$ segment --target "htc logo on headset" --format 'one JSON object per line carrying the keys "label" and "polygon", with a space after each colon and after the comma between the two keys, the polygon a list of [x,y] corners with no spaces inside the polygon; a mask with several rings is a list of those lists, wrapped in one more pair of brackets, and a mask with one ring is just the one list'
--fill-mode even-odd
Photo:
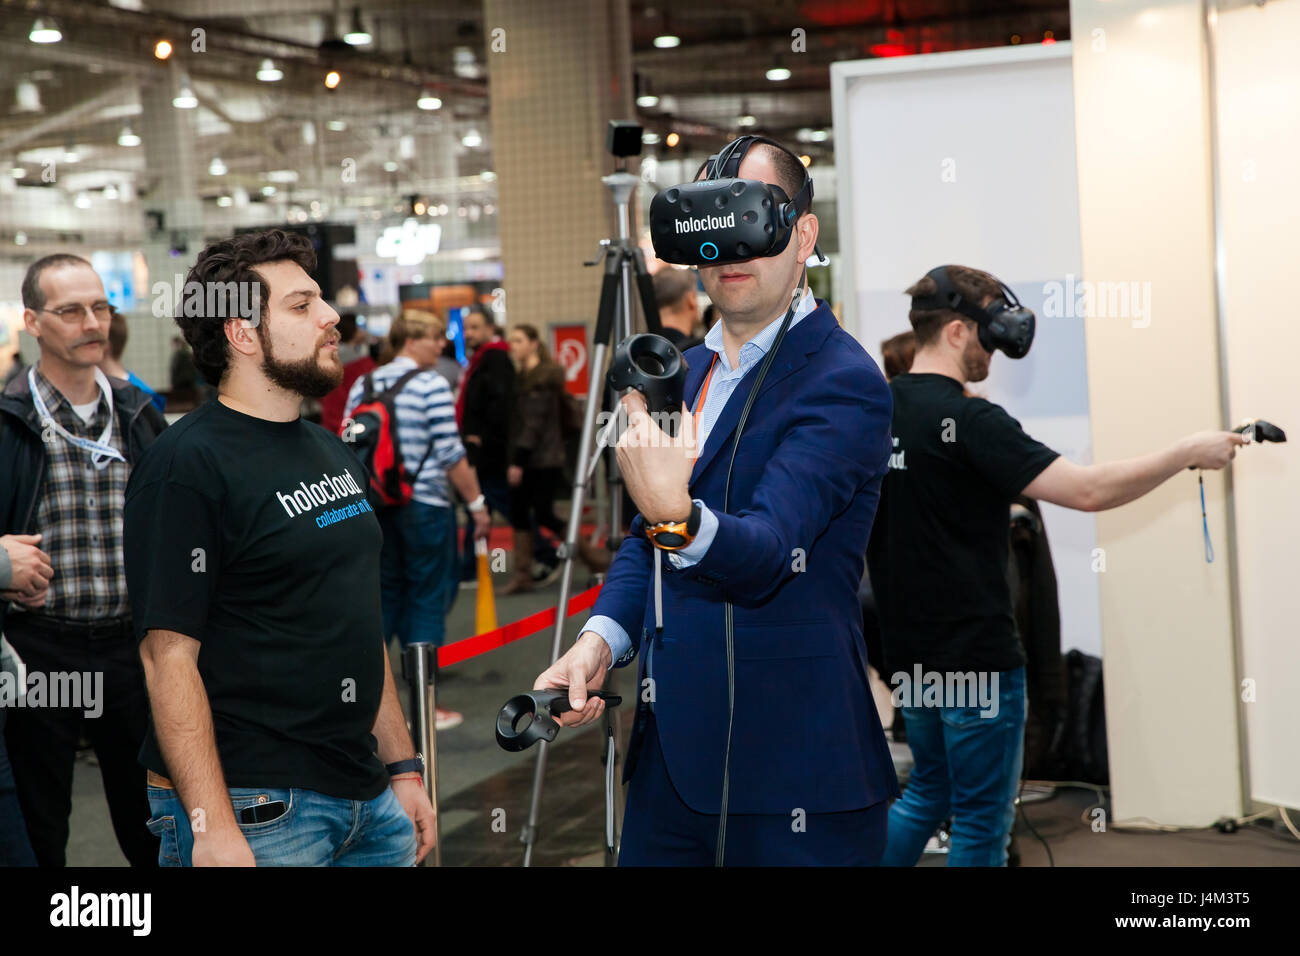
{"label": "htc logo on headset", "polygon": [[736,214],[732,212],[725,216],[706,216],[695,218],[680,218],[674,220],[675,230],[677,234],[696,232],[710,229],[735,228]]}

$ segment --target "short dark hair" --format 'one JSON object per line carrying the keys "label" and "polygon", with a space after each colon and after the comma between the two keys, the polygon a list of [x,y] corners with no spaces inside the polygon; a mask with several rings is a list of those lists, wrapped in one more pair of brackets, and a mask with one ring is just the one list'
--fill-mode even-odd
{"label": "short dark hair", "polygon": [[60,253],[49,255],[37,260],[30,265],[24,277],[21,288],[21,296],[24,307],[36,311],[43,309],[47,301],[40,285],[41,276],[46,269],[69,265],[84,265],[91,268],[91,263],[85,259],[74,254]]}
{"label": "short dark hair", "polygon": [[[268,313],[271,294],[267,282],[254,270],[257,265],[292,260],[310,274],[316,267],[316,256],[309,239],[299,234],[272,229],[262,232],[241,234],[209,245],[201,252],[186,278],[186,289],[194,282],[206,290],[210,283],[257,283],[260,289],[259,335],[264,335],[263,324]],[[226,314],[206,315],[206,309],[189,302],[185,308],[177,307],[175,319],[192,351],[196,367],[211,386],[218,386],[228,368],[229,351],[225,333],[226,321],[238,317],[232,310],[220,310]]]}
{"label": "short dark hair", "polygon": [[[985,271],[951,264],[946,271],[952,284],[965,299],[979,305],[1001,293],[1001,286],[996,278]],[[934,309],[926,310],[911,308],[908,316],[916,336],[916,349],[924,348],[936,340],[942,328],[952,321],[961,320],[969,324],[975,324],[973,319],[951,309]],[[913,298],[930,296],[938,293],[938,284],[927,274],[906,290],[905,294]]]}
{"label": "short dark hair", "polygon": [[671,308],[684,299],[687,294],[695,289],[698,281],[696,273],[688,269],[681,269],[671,266],[663,266],[651,277],[657,306],[661,309]]}
{"label": "short dark hair", "polygon": [[916,348],[916,337],[914,332],[909,330],[886,339],[881,344],[882,355],[884,364],[884,371],[887,381],[909,371],[913,362]]}
{"label": "short dark hair", "polygon": [[110,355],[115,360],[120,361],[125,350],[128,339],[128,327],[126,318],[114,307],[110,303],[110,323],[107,338]]}

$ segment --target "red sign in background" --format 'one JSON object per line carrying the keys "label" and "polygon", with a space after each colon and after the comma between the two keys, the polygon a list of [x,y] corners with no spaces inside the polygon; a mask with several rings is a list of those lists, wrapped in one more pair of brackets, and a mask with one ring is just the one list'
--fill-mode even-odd
{"label": "red sign in background", "polygon": [[565,388],[570,395],[585,396],[589,385],[589,363],[587,339],[587,325],[580,323],[551,326],[551,348],[553,357],[565,369]]}

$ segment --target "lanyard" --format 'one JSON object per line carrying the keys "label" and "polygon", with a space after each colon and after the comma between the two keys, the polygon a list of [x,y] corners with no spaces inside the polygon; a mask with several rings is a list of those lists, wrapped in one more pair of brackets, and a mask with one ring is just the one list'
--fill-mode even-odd
{"label": "lanyard", "polygon": [[693,416],[694,417],[695,433],[698,437],[700,420],[707,396],[712,377],[717,363],[718,354],[714,353],[708,373],[698,396]]}
{"label": "lanyard", "polygon": [[125,456],[110,444],[114,418],[111,388],[104,373],[99,369],[95,369],[96,382],[108,405],[108,419],[106,427],[98,440],[92,440],[73,435],[53,419],[39,392],[36,380],[36,368],[33,364],[28,373],[28,383],[37,413],[43,427],[50,427],[66,441],[74,446],[90,453],[94,467],[98,470],[103,470],[111,460],[126,461]]}

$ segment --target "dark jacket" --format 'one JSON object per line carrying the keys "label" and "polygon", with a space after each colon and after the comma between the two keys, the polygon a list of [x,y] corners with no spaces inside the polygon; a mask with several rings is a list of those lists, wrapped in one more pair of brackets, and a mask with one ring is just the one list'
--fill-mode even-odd
{"label": "dark jacket", "polygon": [[494,349],[485,354],[482,360],[465,381],[464,413],[461,425],[461,436],[472,435],[481,437],[482,445],[465,444],[470,463],[479,471],[493,473],[504,473],[507,463],[507,440],[514,407],[514,367],[506,351]]}
{"label": "dark jacket", "polygon": [[[34,533],[37,507],[45,475],[46,459],[45,445],[41,438],[42,428],[30,393],[26,374],[12,379],[0,396],[0,534]],[[133,467],[145,450],[166,426],[165,420],[143,392],[126,381],[109,378],[117,424],[125,438],[125,453],[128,463]],[[0,630],[2,630],[7,602],[0,602]]]}
{"label": "dark jacket", "polygon": [[[639,515],[614,560],[593,611],[619,623],[637,650],[653,639],[654,712],[664,763],[681,800],[697,813],[719,813],[729,726],[734,728],[730,743],[729,812],[736,814],[826,813],[861,809],[898,795],[897,779],[869,685],[857,593],[866,547],[889,459],[892,395],[876,365],[852,336],[840,328],[825,302],[788,330],[757,395],[731,467],[731,440],[759,367],[750,368],[719,415],[694,466],[689,492],[708,506],[719,522],[711,545],[697,564],[681,569],[662,562],[663,630],[656,636],[652,550]],[[693,406],[713,355],[702,345],[689,352],[684,397]],[[640,694],[624,777],[631,778],[645,735],[647,703]],[[734,617],[734,722],[729,720],[725,617]],[[722,503],[730,471],[729,508]],[[644,686],[644,654],[636,686]]]}
{"label": "dark jacket", "polygon": [[565,465],[565,450],[562,426],[564,411],[564,369],[553,361],[543,360],[534,369],[518,373],[515,382],[515,411],[511,421],[508,446],[509,464],[532,469],[561,468]]}

